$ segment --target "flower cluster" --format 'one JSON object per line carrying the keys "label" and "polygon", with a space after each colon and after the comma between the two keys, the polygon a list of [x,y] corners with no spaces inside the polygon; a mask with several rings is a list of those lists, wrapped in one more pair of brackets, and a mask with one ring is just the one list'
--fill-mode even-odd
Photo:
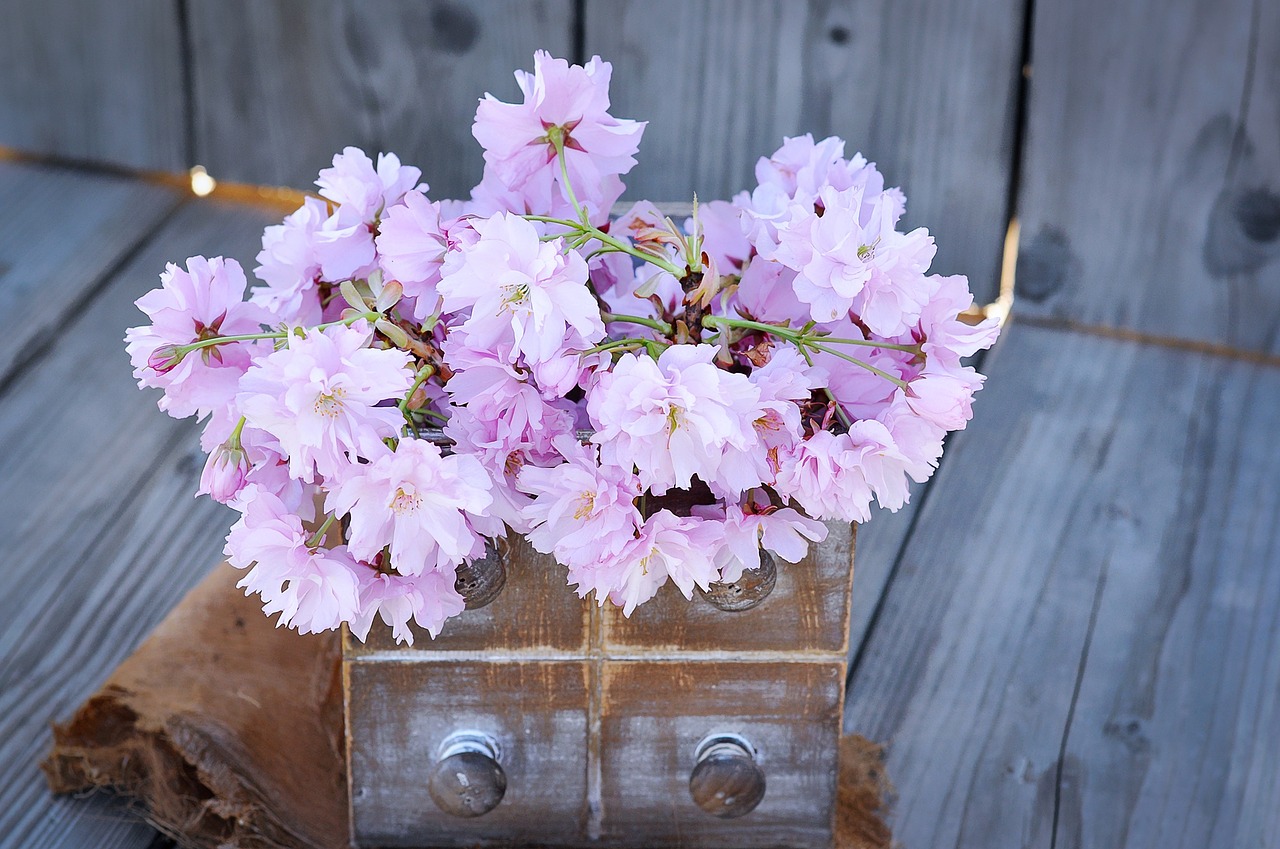
{"label": "flower cluster", "polygon": [[376,617],[411,642],[410,620],[433,635],[464,607],[455,574],[513,532],[567,569],[569,585],[631,612],[670,581],[686,596],[760,566],[762,551],[793,564],[826,535],[825,521],[866,521],[873,501],[896,510],[937,465],[946,432],[964,427],[982,378],[962,360],[995,342],[996,322],[961,319],[973,302],[964,278],[929,275],[934,243],[926,231],[899,228],[905,201],[862,156],[846,157],[841,139],[791,138],[756,167],[757,187],[730,200],[699,204],[679,225],[644,201],[610,220],[645,127],[608,114],[610,65],[596,58],[582,68],[539,52],[532,73],[518,73],[523,102],[480,101],[473,130],[486,160],[483,179],[466,202],[432,200],[417,168],[348,147],[318,176],[319,194],[265,233],[252,289],[235,260],[197,257],[167,268],[157,289],[137,301],[151,322],[125,337],[139,385],[163,390],[159,406],[173,416],[205,418],[202,492],[239,510],[225,551],[269,612],[303,633],[349,625],[362,640]]}

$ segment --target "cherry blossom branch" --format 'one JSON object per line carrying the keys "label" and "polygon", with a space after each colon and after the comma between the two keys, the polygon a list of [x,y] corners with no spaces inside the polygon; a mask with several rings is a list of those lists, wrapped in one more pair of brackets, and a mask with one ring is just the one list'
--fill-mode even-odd
{"label": "cherry blossom branch", "polygon": [[920,346],[911,346],[868,340],[838,339],[812,334],[786,327],[747,320],[710,315],[702,318],[702,325],[711,329],[734,327],[767,333],[790,342],[803,351],[807,348],[841,358],[893,383],[903,389],[907,386],[906,382],[868,363],[834,349],[821,343],[831,341],[852,345],[888,349],[920,354]]}
{"label": "cherry blossom branch", "polygon": [[671,325],[660,320],[631,315],[602,312],[602,319],[606,324],[613,323],[625,323],[646,326],[658,331],[665,336],[670,336],[673,331]]}
{"label": "cherry blossom branch", "polygon": [[325,535],[332,524],[336,519],[336,514],[328,514],[326,520],[306,542],[306,547],[312,549],[320,545],[323,540]]}

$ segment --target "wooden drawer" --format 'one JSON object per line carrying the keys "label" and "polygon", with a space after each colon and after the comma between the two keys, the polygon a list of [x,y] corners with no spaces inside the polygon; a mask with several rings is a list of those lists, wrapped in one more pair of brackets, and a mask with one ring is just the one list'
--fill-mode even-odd
{"label": "wooden drawer", "polygon": [[[845,668],[840,661],[815,662],[605,661],[602,671],[601,789],[602,837],[605,845],[660,847],[799,847],[825,849],[831,846],[837,774],[837,757]],[[690,795],[689,782],[697,746],[708,734],[738,734],[752,744],[767,782],[765,796],[754,811],[736,819],[718,819],[697,808]]]}
{"label": "wooden drawer", "polygon": [[663,651],[736,653],[765,651],[846,653],[847,649],[850,596],[855,530],[849,523],[828,522],[828,538],[821,544],[811,545],[808,556],[798,564],[777,563],[777,583],[772,593],[754,609],[730,613],[717,609],[696,593],[691,603],[670,583],[664,585],[655,599],[636,608],[628,619],[617,606],[607,605],[600,610],[605,653],[634,654],[658,649]]}
{"label": "wooden drawer", "polygon": [[[588,670],[585,662],[513,662],[431,661],[417,658],[407,662],[348,662],[346,668],[348,747],[353,835],[361,847],[445,847],[507,842],[535,833],[544,844],[581,844],[587,820]],[[473,819],[459,819],[440,810],[427,790],[443,741],[457,731],[477,731],[492,737],[501,748],[501,762],[507,781],[505,796],[494,810]]]}
{"label": "wooden drawer", "polygon": [[514,535],[505,545],[507,577],[505,586],[496,599],[485,607],[466,611],[446,622],[439,636],[433,640],[426,631],[413,626],[415,641],[412,647],[396,645],[389,629],[379,620],[375,621],[365,644],[346,635],[346,656],[358,656],[376,652],[397,651],[405,655],[448,651],[481,652],[490,656],[517,653],[545,656],[561,654],[583,656],[589,648],[589,624],[595,604],[581,599],[567,586],[566,569],[549,556],[536,553],[522,537]]}

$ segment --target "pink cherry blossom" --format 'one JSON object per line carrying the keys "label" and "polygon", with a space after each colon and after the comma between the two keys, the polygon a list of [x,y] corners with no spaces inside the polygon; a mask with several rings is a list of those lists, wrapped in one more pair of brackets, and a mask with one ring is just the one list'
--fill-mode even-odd
{"label": "pink cherry blossom", "polygon": [[571,582],[578,581],[581,595],[585,588],[594,589],[600,599],[603,577],[613,581],[613,587],[607,598],[614,604],[623,607],[624,616],[630,616],[637,606],[652,598],[669,579],[687,599],[691,599],[694,587],[705,589],[720,577],[713,559],[724,533],[720,523],[692,517],[681,518],[664,509],[653,514],[644,524],[637,538],[630,542],[617,557],[611,558],[596,570],[580,569],[571,573]]}
{"label": "pink cherry blossom", "polygon": [[269,226],[264,231],[255,275],[268,285],[252,289],[251,301],[268,310],[277,323],[314,324],[321,320],[321,306],[317,284],[321,277],[321,264],[316,249],[316,234],[329,216],[326,204],[320,199],[308,197],[298,209],[285,218],[282,224]]}
{"label": "pink cherry blossom", "polygon": [[472,311],[461,329],[470,347],[522,355],[532,364],[557,358],[565,347],[588,347],[603,338],[604,326],[597,303],[586,286],[588,274],[585,261],[575,252],[565,251],[560,241],[541,242],[538,230],[530,222],[510,213],[501,213],[489,219],[472,222],[480,240],[461,251],[458,263],[446,267],[438,288],[447,312]]}
{"label": "pink cherry blossom", "polygon": [[920,376],[910,382],[903,392],[906,402],[915,413],[925,420],[945,430],[963,430],[972,416],[972,395],[980,388],[984,378],[971,368],[938,364],[926,368]]}
{"label": "pink cherry blossom", "polygon": [[599,372],[588,396],[588,413],[597,432],[592,439],[601,445],[601,461],[614,465],[637,468],[642,486],[660,495],[672,487],[688,488],[695,474],[705,481],[717,477],[726,447],[748,449],[758,442],[753,423],[761,392],[746,376],[717,368],[713,363],[717,348],[710,345],[678,345],[666,349],[657,360],[629,353],[621,356],[611,371]]}
{"label": "pink cherry blossom", "polygon": [[439,298],[436,288],[446,252],[458,246],[457,237],[450,233],[450,223],[443,217],[440,204],[428,200],[422,192],[413,191],[406,194],[401,202],[389,207],[381,223],[376,242],[380,263],[387,279],[399,281],[404,288],[405,295],[416,300],[415,318],[424,319],[436,310]]}
{"label": "pink cherry blossom", "polygon": [[207,494],[216,501],[227,503],[239,493],[246,483],[250,468],[245,452],[242,447],[223,444],[217,447],[208,457],[201,475],[198,494]]}
{"label": "pink cherry blossom", "polygon": [[473,134],[485,150],[486,173],[509,189],[519,192],[535,208],[547,211],[568,200],[552,137],[558,134],[564,150],[569,179],[580,201],[608,214],[604,196],[622,188],[616,177],[632,169],[645,123],[615,118],[608,113],[611,65],[595,57],[583,68],[539,50],[534,57],[534,73],[517,72],[516,79],[523,95],[523,103],[507,104],[486,93],[477,110]]}
{"label": "pink cherry blossom", "polygon": [[349,146],[340,154],[334,156],[332,167],[321,171],[316,182],[322,196],[339,205],[344,220],[348,222],[371,222],[377,219],[385,209],[396,202],[417,185],[421,172],[418,168],[403,165],[394,153],[379,153],[376,165],[360,148]]}
{"label": "pink cherry blossom", "polygon": [[357,565],[343,545],[331,549],[308,545],[308,535],[296,514],[270,493],[258,492],[246,504],[245,512],[232,527],[228,536],[225,553],[234,567],[249,570],[238,586],[261,596],[266,614],[281,613],[279,624],[289,626],[305,634],[335,629],[345,621],[351,621],[359,612]]}
{"label": "pink cherry blossom", "polygon": [[369,349],[370,333],[362,321],[348,327],[338,326],[300,336],[291,334],[285,347],[262,358],[242,377],[235,404],[251,426],[274,435],[289,460],[290,475],[311,482],[316,473],[330,476],[357,456],[370,457],[382,451],[382,439],[397,436],[404,420],[395,406],[379,406],[384,402],[397,400],[407,392],[413,380],[408,353],[397,349]]}
{"label": "pink cherry blossom", "polygon": [[429,440],[402,439],[394,451],[385,449],[366,464],[349,466],[331,485],[325,508],[337,515],[350,517],[348,544],[355,556],[371,561],[387,546],[390,550],[390,565],[402,574],[418,575],[429,569],[451,570],[469,558],[483,556],[485,541],[472,524],[478,521],[497,531],[483,518],[492,501],[490,478],[475,458],[464,455],[444,456]]}
{"label": "pink cherry blossom", "polygon": [[519,476],[519,487],[535,498],[522,511],[530,529],[527,536],[534,549],[545,554],[554,553],[558,561],[572,569],[589,568],[592,564],[619,554],[625,545],[635,538],[642,517],[634,502],[641,492],[639,481],[630,471],[614,466],[602,466],[598,461],[598,449],[594,446],[586,447],[567,435],[556,442],[566,461],[552,468],[524,467]]}
{"label": "pink cherry blossom", "polygon": [[362,563],[359,592],[360,612],[350,623],[351,633],[364,642],[376,616],[391,628],[395,641],[414,645],[414,634],[409,625],[410,619],[436,638],[448,619],[461,613],[465,602],[455,587],[456,577],[451,571],[431,569],[419,575],[408,576],[381,572]]}
{"label": "pink cherry blossom", "polygon": [[160,277],[162,286],[140,297],[135,303],[151,319],[151,324],[128,329],[125,338],[135,377],[142,388],[161,388],[164,392],[158,406],[175,418],[203,417],[231,400],[239,380],[249,364],[254,345],[241,342],[220,343],[195,350],[176,362],[175,348],[210,339],[259,333],[269,316],[261,307],[243,301],[247,283],[240,265],[233,259],[194,257],[187,259],[185,270],[170,262]]}
{"label": "pink cherry blossom", "polygon": [[745,570],[754,570],[760,567],[760,552],[762,548],[788,563],[797,563],[806,556],[810,542],[821,542],[827,537],[827,526],[790,508],[753,512],[759,505],[751,504],[752,512],[745,512],[739,505],[729,505],[718,515],[707,512],[723,523],[724,539],[714,558],[723,582],[736,582]]}

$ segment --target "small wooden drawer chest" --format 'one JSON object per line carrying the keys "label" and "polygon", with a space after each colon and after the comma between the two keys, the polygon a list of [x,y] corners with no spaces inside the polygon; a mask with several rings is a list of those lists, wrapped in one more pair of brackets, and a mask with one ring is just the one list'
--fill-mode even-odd
{"label": "small wooden drawer chest", "polygon": [[451,620],[436,640],[420,632],[413,647],[395,646],[388,631],[377,624],[364,645],[347,635],[344,642],[344,686],[353,843],[361,849],[529,844],[570,847],[830,847],[833,839],[838,747],[845,680],[854,528],[829,522],[829,537],[797,565],[779,563],[774,590],[754,608],[728,613],[698,595],[688,602],[670,583],[628,619],[617,608],[579,599],[564,585],[564,569],[515,538],[505,549],[506,585],[493,602]]}

